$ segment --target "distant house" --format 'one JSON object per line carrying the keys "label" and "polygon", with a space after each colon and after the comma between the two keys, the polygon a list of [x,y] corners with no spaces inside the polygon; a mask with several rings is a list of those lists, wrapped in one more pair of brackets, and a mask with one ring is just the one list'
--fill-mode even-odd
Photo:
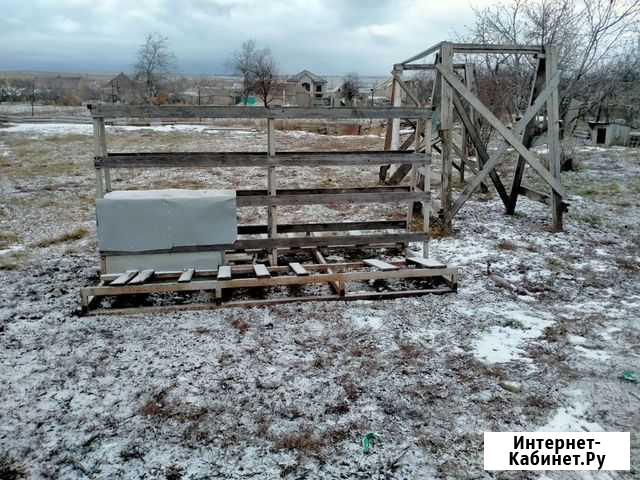
{"label": "distant house", "polygon": [[[287,79],[287,83],[298,86],[300,91],[296,95],[296,104],[301,106],[328,105],[328,99],[325,100],[327,80],[305,69]],[[303,99],[305,92],[308,98],[306,103]],[[305,105],[307,103],[310,105]]]}
{"label": "distant house", "polygon": [[112,103],[135,103],[143,97],[141,85],[137,82],[131,79],[125,74],[122,72],[113,78],[102,87],[103,98]]}

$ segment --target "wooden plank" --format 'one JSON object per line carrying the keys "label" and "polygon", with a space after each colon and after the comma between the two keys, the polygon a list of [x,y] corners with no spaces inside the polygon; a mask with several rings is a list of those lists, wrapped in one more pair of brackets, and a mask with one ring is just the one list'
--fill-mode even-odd
{"label": "wooden plank", "polygon": [[291,262],[293,263],[289,263],[289,268],[298,276],[304,276],[309,275],[309,273],[300,263],[296,262]]}
{"label": "wooden plank", "polygon": [[266,249],[277,248],[286,248],[326,246],[370,245],[404,243],[424,240],[424,233],[384,233],[386,234],[329,236],[297,237],[286,237],[255,239],[243,239],[237,240],[232,244],[217,244],[207,245],[177,246],[167,249],[161,249],[131,252],[125,251],[101,251],[100,255],[114,255],[150,254],[189,252],[202,252],[232,250]]}
{"label": "wooden plank", "polygon": [[274,157],[269,157],[267,152],[146,152],[134,153],[124,152],[110,153],[106,156],[95,156],[94,165],[101,168],[220,168],[277,166],[288,167],[296,166],[303,167],[342,166],[366,165],[375,166],[392,163],[397,164],[411,164],[420,163],[423,157],[411,151],[389,151],[355,151],[333,152],[280,152]]}
{"label": "wooden plank", "polygon": [[[384,220],[380,221],[344,222],[311,223],[297,224],[278,224],[278,232],[283,233],[329,232],[330,231],[351,231],[374,230],[405,230],[407,226],[406,220]],[[237,229],[238,235],[246,235],[265,234],[269,231],[267,225],[238,225]]]}
{"label": "wooden plank", "polygon": [[[402,68],[406,71],[427,70],[435,70],[436,68],[434,64],[430,63],[424,63],[422,64],[402,64]],[[461,63],[453,63],[453,70],[459,70],[464,69],[467,64]]]}
{"label": "wooden plank", "polygon": [[118,286],[127,284],[128,282],[138,274],[138,270],[127,270],[127,271],[121,274],[114,280],[109,284],[112,286]]}
{"label": "wooden plank", "polygon": [[[336,280],[330,280],[328,283],[330,287],[337,295],[341,297],[345,295],[345,289],[343,283]],[[327,265],[327,262],[322,253],[317,249],[313,249],[313,255],[318,263]],[[334,270],[327,266],[326,273],[330,275],[334,274]]]}
{"label": "wooden plank", "polygon": [[[552,89],[551,95],[547,104],[548,128],[547,132],[549,152],[549,164],[551,175],[560,183],[561,161],[561,152],[559,128],[559,95],[557,87]],[[551,191],[551,202],[553,226],[554,231],[562,231],[563,227],[563,207],[562,196],[557,190]],[[545,54],[547,62],[546,75],[546,82],[548,86],[552,86],[552,81],[556,74],[557,68],[558,48],[554,46],[545,46]]]}
{"label": "wooden plank", "polygon": [[413,101],[416,106],[421,106],[421,103],[414,93],[405,83],[402,79],[398,73],[394,73],[394,79],[410,99]]}
{"label": "wooden plank", "polygon": [[362,261],[365,263],[365,264],[382,271],[398,270],[398,266],[376,259],[366,259]]}
{"label": "wooden plank", "polygon": [[279,190],[278,196],[262,195],[238,195],[236,198],[237,207],[279,205],[308,205],[334,203],[381,203],[404,202],[412,200],[417,201],[424,201],[430,196],[423,192],[397,192],[381,191],[373,193],[368,192],[338,193],[317,193],[295,194],[281,194]]}
{"label": "wooden plank", "polygon": [[438,70],[451,86],[471,104],[503,137],[540,175],[560,196],[565,197],[566,193],[563,186],[559,182],[541,163],[535,155],[525,147],[519,139],[472,93],[456,78],[453,73],[445,70],[439,64]]}
{"label": "wooden plank", "polygon": [[[107,156],[106,138],[105,133],[104,118],[93,118],[94,149],[94,153],[96,157],[103,157]],[[108,184],[103,183],[103,178],[105,182],[107,178],[106,172],[109,170],[96,167],[96,198],[103,198],[105,192],[111,191],[110,176],[108,178]]]}
{"label": "wooden plank", "polygon": [[153,277],[154,273],[154,269],[147,269],[140,271],[136,276],[127,283],[131,285],[143,284]]}
{"label": "wooden plank", "polygon": [[503,44],[486,44],[464,43],[454,43],[452,45],[453,51],[457,53],[478,54],[482,53],[495,54],[544,54],[544,47],[540,45],[525,45]]}
{"label": "wooden plank", "polygon": [[191,281],[193,277],[195,272],[195,268],[189,268],[184,271],[181,274],[177,281],[180,283],[189,282]]}
{"label": "wooden plank", "polygon": [[271,277],[271,275],[268,270],[264,264],[253,264],[254,272],[257,278],[262,278]]}
{"label": "wooden plank", "polygon": [[400,108],[389,107],[359,108],[345,107],[317,108],[295,107],[268,107],[220,106],[210,106],[140,105],[98,104],[87,106],[93,117],[99,117],[116,118],[120,117],[187,118],[198,118],[269,119],[369,119],[410,118],[431,118],[431,110],[427,108],[408,107]]}
{"label": "wooden plank", "polygon": [[220,280],[228,280],[232,278],[232,270],[230,266],[222,265],[218,267],[217,274],[217,279]]}
{"label": "wooden plank", "polygon": [[418,265],[425,268],[446,268],[446,264],[440,262],[436,260],[428,258],[416,257],[406,257],[406,263]]}

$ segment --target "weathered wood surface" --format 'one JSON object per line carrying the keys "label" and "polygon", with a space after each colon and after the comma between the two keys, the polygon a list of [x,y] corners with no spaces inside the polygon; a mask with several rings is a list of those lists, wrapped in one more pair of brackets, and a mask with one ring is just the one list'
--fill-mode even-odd
{"label": "weathered wood surface", "polygon": [[152,278],[154,274],[154,270],[152,269],[147,269],[140,271],[137,275],[128,282],[129,285],[143,284]]}
{"label": "weathered wood surface", "polygon": [[230,266],[229,266],[222,265],[218,267],[217,274],[217,279],[220,280],[227,280],[232,278],[232,270]]}
{"label": "weathered wood surface", "polygon": [[406,260],[408,264],[413,264],[418,265],[425,268],[446,268],[445,264],[433,259],[418,257],[407,257]]}
{"label": "weathered wood surface", "polygon": [[[427,64],[401,64],[402,68],[407,71],[424,70],[436,70],[435,64],[429,63]],[[464,69],[466,64],[462,63],[454,63],[453,66],[454,70],[459,70]]]}
{"label": "weathered wood surface", "polygon": [[452,48],[455,53],[473,53],[477,54],[481,53],[496,54],[504,54],[508,53],[515,54],[544,54],[544,47],[541,45],[525,45],[503,44],[485,44],[463,43],[453,43]]}
{"label": "weathered wood surface", "polygon": [[411,57],[401,63],[403,66],[410,63],[423,58],[439,51],[443,42],[440,42],[436,44]]}
{"label": "weathered wood surface", "polygon": [[[385,203],[407,201],[411,200],[418,201],[424,201],[430,196],[425,192],[392,191],[377,191],[373,192],[361,191],[354,191],[347,193],[304,193],[296,194],[279,190],[277,196],[263,195],[253,195],[239,194],[236,198],[237,207],[279,205],[308,205],[334,203]],[[365,189],[350,189],[353,190],[367,190]],[[385,187],[378,187],[382,189]]]}
{"label": "weathered wood surface", "polygon": [[188,269],[187,269],[183,272],[181,274],[177,281],[180,283],[189,282],[191,281],[193,277],[195,272],[195,268],[190,268]]}
{"label": "weathered wood surface", "polygon": [[253,266],[254,272],[257,278],[264,278],[271,277],[271,275],[269,271],[264,264],[254,264]]}
{"label": "weathered wood surface", "polygon": [[543,166],[538,158],[522,144],[522,142],[471,92],[457,79],[453,73],[444,69],[439,65],[438,70],[450,85],[472,105],[498,132],[536,171],[551,187],[555,191],[562,197],[566,197],[566,193],[563,187],[557,179]]}
{"label": "weathered wood surface", "polygon": [[376,166],[389,163],[400,164],[415,164],[423,161],[423,156],[412,151],[345,151],[343,152],[280,152],[270,157],[267,152],[173,152],[141,153],[110,153],[106,156],[95,156],[94,165],[98,168],[202,168],[261,167],[276,166],[289,167],[294,166],[303,167],[369,165]]}
{"label": "weathered wood surface", "polygon": [[[401,230],[406,229],[407,225],[406,221],[402,220],[385,220],[381,221],[345,222],[312,223],[304,224],[278,224],[278,232],[283,233],[327,232],[328,231],[351,231],[374,230]],[[237,231],[239,235],[247,235],[264,234],[268,232],[267,225],[239,225]]]}
{"label": "weathered wood surface", "polygon": [[304,276],[309,275],[309,271],[306,270],[300,263],[296,262],[291,262],[293,263],[289,263],[289,268],[298,276]]}
{"label": "weathered wood surface", "polygon": [[116,286],[123,285],[127,284],[130,280],[138,274],[138,270],[127,270],[127,271],[118,276],[118,277],[109,284],[112,286]]}
{"label": "weathered wood surface", "polygon": [[401,118],[431,118],[431,110],[427,108],[404,107],[400,108],[386,107],[362,108],[340,107],[325,108],[285,107],[271,107],[219,106],[176,106],[96,104],[87,106],[93,117],[113,118],[122,117],[189,118],[249,119],[253,118],[260,119],[378,119]]}
{"label": "weathered wood surface", "polygon": [[[558,89],[553,88],[547,104],[548,126],[549,168],[552,176],[560,183],[561,161],[561,150],[559,128],[560,130],[559,105],[560,103]],[[557,190],[551,191],[551,201],[553,225],[554,231],[561,231],[563,228],[563,204],[562,200],[563,196]],[[554,46],[548,46],[545,49],[547,62],[546,75],[546,81],[547,85],[551,85],[554,77],[557,76],[557,68],[558,48]]]}
{"label": "weathered wood surface", "polygon": [[381,271],[387,271],[398,270],[399,268],[398,266],[376,259],[366,259],[363,260],[365,264],[374,268]]}

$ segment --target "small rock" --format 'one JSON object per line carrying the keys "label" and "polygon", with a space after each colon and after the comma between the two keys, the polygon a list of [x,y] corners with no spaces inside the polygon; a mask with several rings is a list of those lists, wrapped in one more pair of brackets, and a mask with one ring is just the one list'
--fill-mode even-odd
{"label": "small rock", "polygon": [[520,393],[522,390],[522,386],[521,384],[517,382],[507,381],[502,381],[498,383],[502,388],[513,393]]}

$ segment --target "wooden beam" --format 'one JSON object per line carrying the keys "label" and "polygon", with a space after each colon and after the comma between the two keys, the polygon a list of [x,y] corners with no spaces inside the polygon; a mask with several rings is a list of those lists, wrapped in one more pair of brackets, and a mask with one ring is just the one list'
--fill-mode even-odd
{"label": "wooden beam", "polygon": [[[436,70],[435,65],[431,63],[427,63],[423,64],[402,64],[402,68],[407,71],[424,70]],[[462,63],[453,63],[453,69],[456,70],[464,69],[466,64]]]}
{"label": "wooden beam", "polygon": [[[102,117],[97,117],[93,119],[94,149],[94,153],[96,157],[107,157],[106,134],[104,120]],[[111,191],[111,184],[110,173],[108,168],[101,169],[96,166],[96,198],[103,198],[105,191],[107,192]]]}
{"label": "wooden beam", "polygon": [[522,155],[525,159],[540,175],[560,196],[565,197],[566,193],[564,189],[557,179],[553,177],[549,171],[544,167],[533,153],[529,151],[513,133],[474,95],[450,72],[444,69],[439,64],[438,69],[442,75],[453,88],[461,95],[500,133],[508,143]]}
{"label": "wooden beam", "polygon": [[[283,233],[327,232],[332,231],[351,231],[374,230],[399,230],[406,229],[407,225],[405,220],[384,220],[380,221],[346,222],[311,223],[305,224],[278,224],[278,232]],[[247,235],[264,234],[268,233],[268,225],[238,225],[237,229],[238,235]]]}
{"label": "wooden beam", "polygon": [[228,280],[232,278],[232,270],[230,266],[222,265],[218,267],[217,274],[217,279],[220,280]]}
{"label": "wooden beam", "polygon": [[[551,175],[560,183],[561,161],[561,151],[559,127],[559,96],[557,87],[552,89],[551,95],[547,104],[548,128],[547,136],[548,140],[549,156],[549,164]],[[563,227],[563,207],[562,196],[559,192],[554,190],[551,195],[552,218],[554,231],[562,231]],[[546,83],[550,87],[557,70],[557,58],[558,48],[554,46],[545,46],[545,54],[547,62],[546,75]]]}
{"label": "wooden beam", "polygon": [[254,272],[257,278],[264,278],[271,277],[270,273],[264,264],[253,264]]}
{"label": "wooden beam", "polygon": [[[330,289],[334,291],[334,293],[340,297],[343,297],[345,294],[345,290],[343,284],[337,280],[329,280],[328,282]],[[314,257],[318,263],[327,265],[327,262],[320,250],[316,248],[313,252]],[[328,267],[325,272],[330,275],[334,274],[334,270]]]}
{"label": "wooden beam", "polygon": [[215,106],[133,105],[105,104],[87,105],[93,117],[112,118],[124,117],[167,118],[201,118],[264,119],[379,119],[402,118],[430,118],[431,110],[427,108],[409,107],[374,107],[370,108],[334,107],[329,108],[325,107],[314,108],[298,107],[273,107]]}
{"label": "wooden beam", "polygon": [[454,43],[452,46],[455,53],[477,54],[481,53],[494,54],[544,54],[544,47],[540,45],[525,45],[503,44],[485,44],[463,43]]}
{"label": "wooden beam", "polygon": [[368,165],[374,166],[392,163],[399,164],[415,164],[423,161],[423,156],[411,151],[348,151],[344,152],[280,152],[274,157],[269,157],[267,152],[199,152],[111,153],[104,157],[96,157],[93,164],[98,168],[207,168],[216,167],[220,168],[277,166],[288,167],[296,166],[305,167]]}
{"label": "wooden beam", "polygon": [[394,78],[395,80],[401,88],[414,103],[417,106],[421,106],[421,102],[419,100],[411,90],[405,83],[398,74],[394,73]]}
{"label": "wooden beam", "polygon": [[384,203],[410,201],[423,201],[426,194],[422,192],[393,192],[389,191],[371,192],[333,193],[325,193],[281,194],[280,190],[276,196],[264,195],[238,195],[236,198],[237,207],[280,205],[308,205],[334,203]]}
{"label": "wooden beam", "polygon": [[231,250],[242,250],[284,248],[295,248],[321,246],[335,246],[397,244],[424,240],[424,233],[386,233],[385,234],[361,235],[286,237],[255,239],[240,239],[231,244],[196,245],[190,246],[176,246],[171,248],[140,251],[101,251],[100,255],[113,256],[120,255],[192,252],[205,252]]}
{"label": "wooden beam", "polygon": [[401,63],[402,65],[416,61],[439,51],[442,44],[442,42],[440,42],[436,44],[417,54],[413,56],[402,62]]}

